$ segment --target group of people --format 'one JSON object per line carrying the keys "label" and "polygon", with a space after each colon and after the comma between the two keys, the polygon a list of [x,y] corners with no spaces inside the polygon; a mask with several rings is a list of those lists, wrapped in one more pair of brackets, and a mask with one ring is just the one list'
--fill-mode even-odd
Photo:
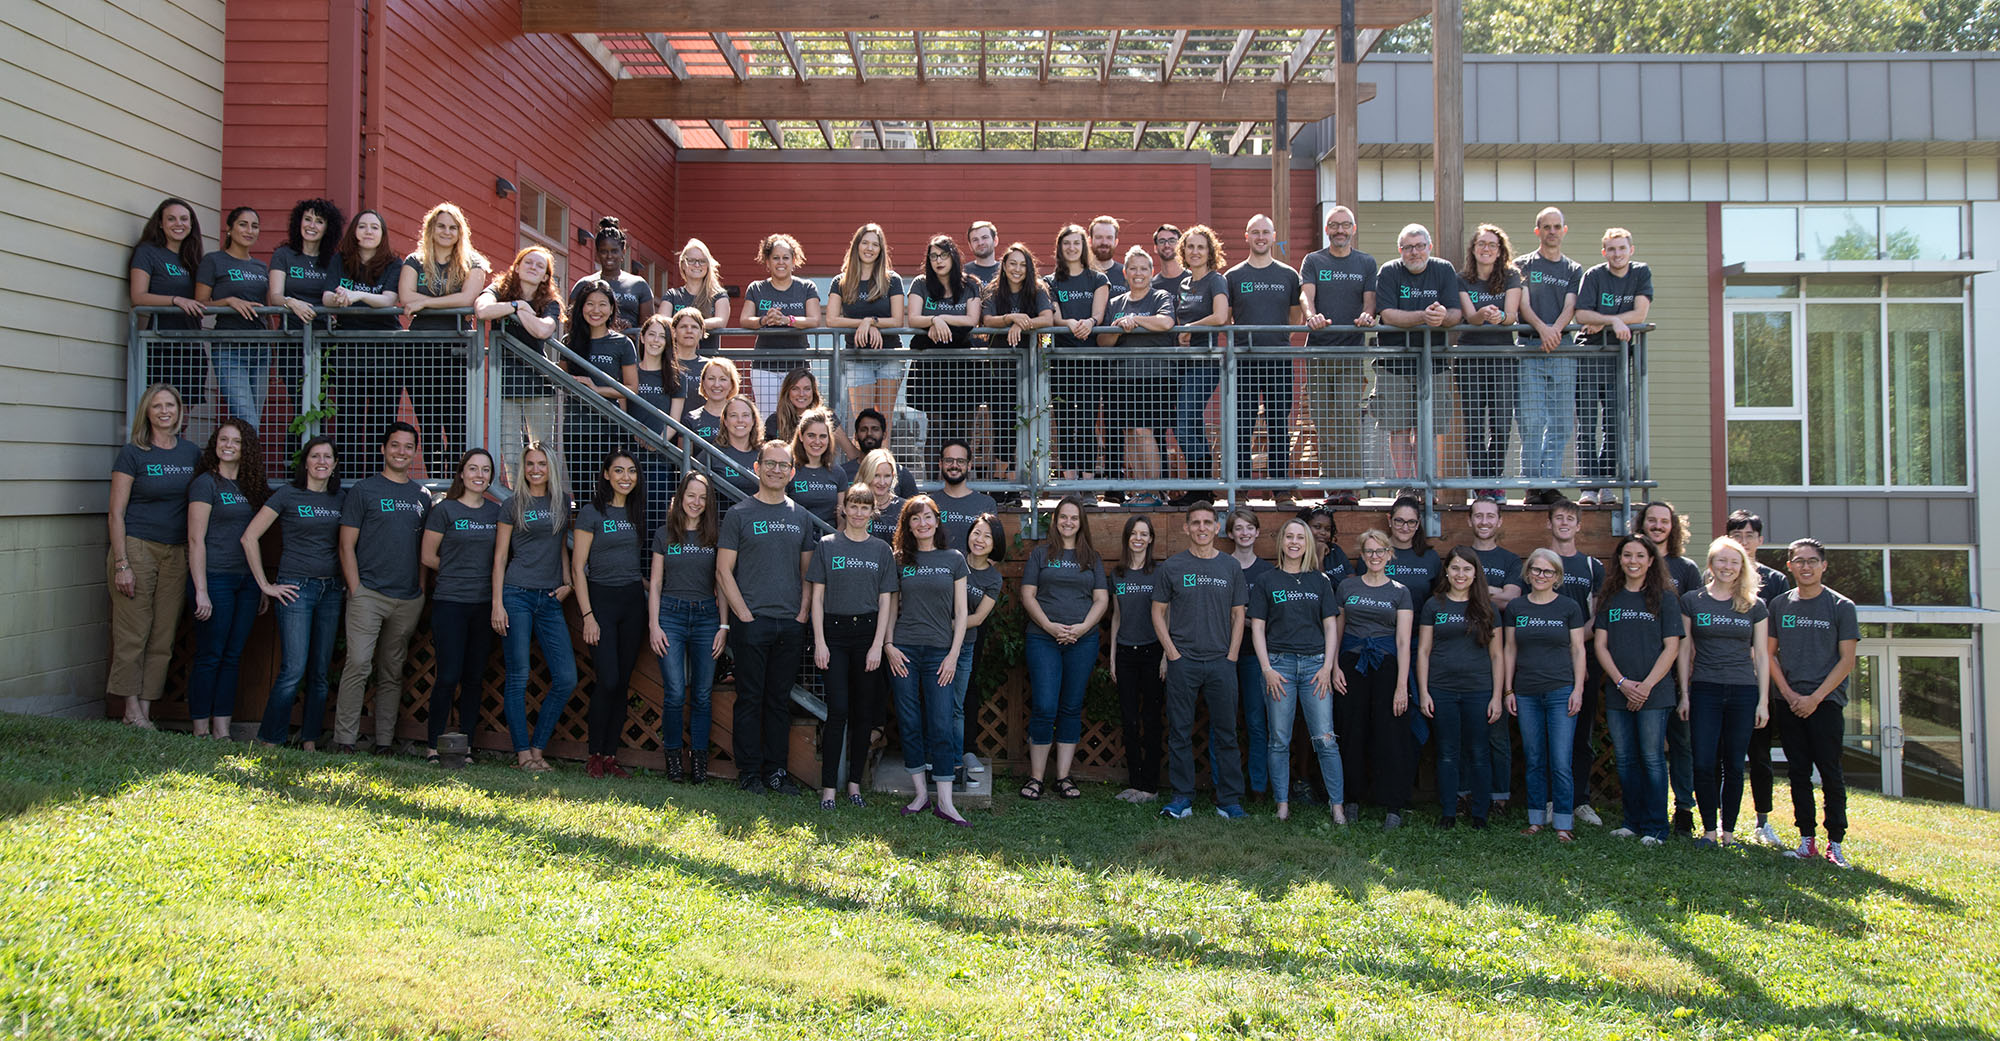
{"label": "group of people", "polygon": [[[590,363],[571,372],[608,405],[559,400],[553,384],[515,353],[505,354],[499,420],[508,444],[540,440],[591,460],[625,437],[601,410],[624,408],[669,440],[667,418],[720,433],[743,459],[766,430],[725,415],[739,396],[783,439],[800,413],[827,400],[802,352],[810,330],[834,330],[849,345],[841,380],[850,417],[873,408],[890,425],[901,400],[926,416],[925,455],[954,439],[974,445],[979,478],[1006,479],[1015,469],[1002,438],[1018,412],[1014,377],[964,360],[872,360],[865,351],[904,346],[938,348],[1017,348],[1042,335],[1056,347],[1147,350],[1128,362],[1058,357],[1050,372],[1054,471],[1060,479],[1212,480],[1218,468],[1207,420],[1222,374],[1210,355],[1173,360],[1172,348],[1211,348],[1214,335],[1180,328],[1234,325],[1268,328],[1237,337],[1250,348],[1292,345],[1296,326],[1309,346],[1449,346],[1460,353],[1433,361],[1433,377],[1456,394],[1463,444],[1459,476],[1502,478],[1510,440],[1518,431],[1519,476],[1546,481],[1573,471],[1590,503],[1617,474],[1616,357],[1552,353],[1569,345],[1608,348],[1646,320],[1654,292],[1649,267],[1634,260],[1631,232],[1611,227],[1600,237],[1603,262],[1586,270],[1562,252],[1568,224],[1554,207],[1536,216],[1537,250],[1517,258],[1505,229],[1481,223],[1472,234],[1462,268],[1433,254],[1429,231],[1413,223],[1398,234],[1398,257],[1382,264],[1356,247],[1357,217],[1346,205],[1328,211],[1325,245],[1294,268],[1276,257],[1276,226],[1261,213],[1247,221],[1239,263],[1207,224],[1157,226],[1150,245],[1119,250],[1120,221],[1108,215],[1058,229],[1046,275],[1033,249],[979,220],[966,231],[967,253],[950,234],[929,238],[921,276],[900,275],[880,224],[859,225],[824,296],[802,272],[806,254],[791,234],[766,235],[755,253],[764,275],[742,288],[738,313],[708,245],[691,238],[677,254],[681,284],[659,291],[628,269],[629,243],[615,216],[601,219],[594,243],[598,267],[561,292],[551,251],[531,244],[499,271],[476,250],[463,212],[446,202],[424,215],[415,251],[398,254],[376,210],[347,219],[330,199],[299,201],[268,264],[251,254],[262,224],[248,206],[229,211],[222,249],[208,253],[192,205],[170,198],[157,207],[131,257],[131,303],[186,312],[154,319],[160,329],[192,328],[217,305],[216,329],[265,328],[258,306],[278,307],[282,323],[346,331],[451,330],[467,319],[492,322],[533,354],[558,339]],[[363,339],[343,344],[332,426],[347,456],[358,456],[408,392],[426,458],[447,459],[464,448],[461,381],[451,378],[450,344],[406,345]],[[1363,409],[1385,436],[1390,477],[1416,477],[1420,391],[1416,360],[1314,355],[1306,370],[1317,472],[1328,479],[1364,474]],[[1264,482],[1277,489],[1309,468],[1290,436],[1295,362],[1267,354],[1240,358],[1236,374],[1237,472],[1247,478],[1261,443]],[[262,425],[272,367],[270,346],[233,338],[207,350],[223,413]],[[154,344],[148,381],[175,381],[195,404],[209,375],[196,341]],[[715,359],[721,329],[756,330],[747,373]],[[1436,395],[1434,424],[1443,431],[1453,410],[1450,392]],[[1536,346],[1534,356],[1477,356],[1476,350]],[[1166,496],[1142,490],[1131,505],[1162,506]],[[674,475],[650,459],[661,495]]]}

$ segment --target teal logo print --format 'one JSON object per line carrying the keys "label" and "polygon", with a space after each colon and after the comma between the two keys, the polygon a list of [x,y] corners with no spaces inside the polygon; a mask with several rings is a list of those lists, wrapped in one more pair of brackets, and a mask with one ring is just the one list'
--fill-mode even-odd
{"label": "teal logo print", "polygon": [[1793,615],[1780,616],[1780,628],[1790,628],[1796,628],[1797,618]]}
{"label": "teal logo print", "polygon": [[1544,279],[1543,273],[1539,271],[1531,271],[1529,274],[1529,280],[1530,284],[1541,284]]}
{"label": "teal logo print", "polygon": [[802,479],[794,481],[792,486],[795,493],[804,493],[807,489],[807,482]]}
{"label": "teal logo print", "polygon": [[1183,574],[1183,587],[1191,588],[1197,586],[1197,576],[1193,574]]}
{"label": "teal logo print", "polygon": [[1437,612],[1435,616],[1435,624],[1442,625],[1447,624],[1449,616],[1446,612]]}
{"label": "teal logo print", "polygon": [[667,545],[664,549],[664,555],[671,556],[677,556],[682,554],[683,548],[681,544],[676,543]]}
{"label": "teal logo print", "polygon": [[1705,627],[1711,624],[1712,615],[1708,613],[1698,613],[1696,617],[1697,624]]}
{"label": "teal logo print", "polygon": [[1530,619],[1526,616],[1516,616],[1515,627],[1520,628],[1528,626]]}
{"label": "teal logo print", "polygon": [[379,508],[381,512],[393,512],[395,508],[393,499],[385,498],[379,500]]}
{"label": "teal logo print", "polygon": [[753,524],[753,534],[758,535],[765,535],[769,533],[768,521],[755,521]]}
{"label": "teal logo print", "polygon": [[1609,621],[1615,623],[1621,620],[1622,614],[1622,609],[1613,608],[1608,611]]}
{"label": "teal logo print", "polygon": [[901,570],[901,576],[905,578],[914,577],[917,570],[915,566],[904,566]]}
{"label": "teal logo print", "polygon": [[1398,291],[1399,297],[1403,299],[1409,299],[1414,296],[1413,287],[1407,286],[1399,286]]}
{"label": "teal logo print", "polygon": [[458,519],[454,521],[454,530],[462,531],[469,530],[470,526],[469,519]]}
{"label": "teal logo print", "polygon": [[1600,306],[1607,307],[1615,306],[1615,298],[1613,294],[1603,292],[1600,296]]}
{"label": "teal logo print", "polygon": [[296,507],[297,515],[302,518],[309,518],[313,516],[312,508],[308,505],[300,505]]}
{"label": "teal logo print", "polygon": [[1333,273],[1329,270],[1323,269],[1317,272],[1317,280],[1323,282],[1331,281]]}
{"label": "teal logo print", "polygon": [[1125,595],[1127,591],[1127,583],[1122,582],[1115,583],[1116,595],[1121,596]]}
{"label": "teal logo print", "polygon": [[147,476],[152,477],[159,477],[164,476],[164,467],[160,464],[148,464],[146,468]]}
{"label": "teal logo print", "polygon": [[607,534],[614,533],[619,529],[616,521],[612,519],[607,519],[602,522],[602,532]]}
{"label": "teal logo print", "polygon": [[843,556],[832,556],[830,559],[830,566],[832,570],[841,570],[845,569],[847,559]]}

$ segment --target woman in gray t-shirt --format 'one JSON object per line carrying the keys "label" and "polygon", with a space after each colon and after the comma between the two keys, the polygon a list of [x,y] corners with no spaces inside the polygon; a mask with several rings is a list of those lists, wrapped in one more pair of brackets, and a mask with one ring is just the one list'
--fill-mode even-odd
{"label": "woman in gray t-shirt", "polygon": [[[960,654],[966,633],[968,572],[962,553],[944,546],[940,513],[931,497],[920,494],[906,501],[893,541],[898,584],[893,609],[892,642],[885,647],[903,745],[903,759],[917,793],[903,811],[907,815],[923,810],[928,802],[937,817],[959,826],[970,826],[953,806],[953,769],[961,754],[959,734],[955,732]],[[925,792],[924,774],[929,772],[935,785],[935,801]]]}
{"label": "woman in gray t-shirt", "polygon": [[[668,516],[652,540],[651,569],[648,588],[651,616],[650,644],[660,663],[663,692],[662,744],[669,781],[706,782],[712,720],[711,697],[716,662],[724,649],[730,627],[726,605],[716,594],[716,550],[719,537],[718,498],[707,476],[695,471],[684,477],[668,510]],[[693,712],[685,725],[689,755],[683,760],[683,715],[691,702]]]}
{"label": "woman in gray t-shirt", "polygon": [[[503,709],[519,767],[527,771],[551,770],[542,753],[577,682],[574,653],[561,603],[571,594],[569,558],[564,538],[570,523],[570,502],[560,454],[537,443],[524,449],[516,473],[522,475],[516,493],[505,506],[495,539],[492,628],[502,636],[505,666]],[[533,732],[527,725],[526,697],[531,668],[530,639],[539,644],[551,679]]]}
{"label": "woman in gray t-shirt", "polygon": [[163,695],[175,629],[185,601],[187,492],[201,454],[196,443],[182,437],[183,412],[180,394],[171,384],[155,384],[143,396],[128,439],[116,456],[110,482],[108,579],[112,590],[112,654],[106,691],[125,700],[125,723],[151,730],[150,706]]}
{"label": "woman in gray t-shirt", "polygon": [[431,621],[437,673],[432,687],[428,723],[428,762],[439,763],[438,740],[451,729],[453,709],[457,710],[457,730],[471,739],[479,725],[485,670],[492,648],[492,578],[494,547],[502,507],[485,496],[495,474],[494,457],[483,448],[471,448],[462,455],[446,497],[426,515],[420,559],[436,576],[431,599]]}
{"label": "woman in gray t-shirt", "polygon": [[1616,754],[1625,819],[1614,835],[1629,838],[1637,834],[1645,845],[1659,845],[1668,835],[1667,801],[1669,778],[1665,749],[1668,715],[1678,708],[1684,719],[1687,707],[1684,693],[1677,698],[1671,676],[1684,634],[1679,601],[1658,544],[1636,533],[1620,540],[1611,559],[1614,566],[1599,594],[1593,640],[1595,657],[1612,686],[1607,696],[1607,724]]}
{"label": "woman in gray t-shirt", "polygon": [[1688,722],[1694,750],[1694,787],[1704,829],[1701,844],[1733,844],[1733,836],[1718,832],[1718,816],[1734,821],[1741,798],[1750,737],[1754,728],[1769,723],[1768,609],[1759,597],[1760,581],[1748,554],[1736,540],[1724,537],[1712,541],[1707,554],[1707,581],[1703,587],[1682,593],[1680,602],[1689,635],[1679,652],[1679,675],[1688,693]]}

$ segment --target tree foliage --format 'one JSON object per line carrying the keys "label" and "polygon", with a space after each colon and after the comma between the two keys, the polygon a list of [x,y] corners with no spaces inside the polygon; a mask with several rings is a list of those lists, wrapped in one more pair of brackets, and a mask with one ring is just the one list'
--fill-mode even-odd
{"label": "tree foliage", "polygon": [[[1466,53],[1803,53],[2000,50],[2000,0],[1465,0],[1463,48]],[[1432,35],[1427,18],[1387,35],[1377,49],[1386,52],[1428,52]]]}

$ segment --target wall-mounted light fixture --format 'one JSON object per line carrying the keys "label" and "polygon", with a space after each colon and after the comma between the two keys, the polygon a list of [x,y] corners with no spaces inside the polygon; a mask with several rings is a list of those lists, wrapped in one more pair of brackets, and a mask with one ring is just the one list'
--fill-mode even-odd
{"label": "wall-mounted light fixture", "polygon": [[589,245],[594,241],[594,237],[590,231],[581,227],[576,227],[576,240],[579,245]]}
{"label": "wall-mounted light fixture", "polygon": [[496,194],[499,198],[506,199],[517,191],[516,184],[503,177],[496,178],[495,187]]}

